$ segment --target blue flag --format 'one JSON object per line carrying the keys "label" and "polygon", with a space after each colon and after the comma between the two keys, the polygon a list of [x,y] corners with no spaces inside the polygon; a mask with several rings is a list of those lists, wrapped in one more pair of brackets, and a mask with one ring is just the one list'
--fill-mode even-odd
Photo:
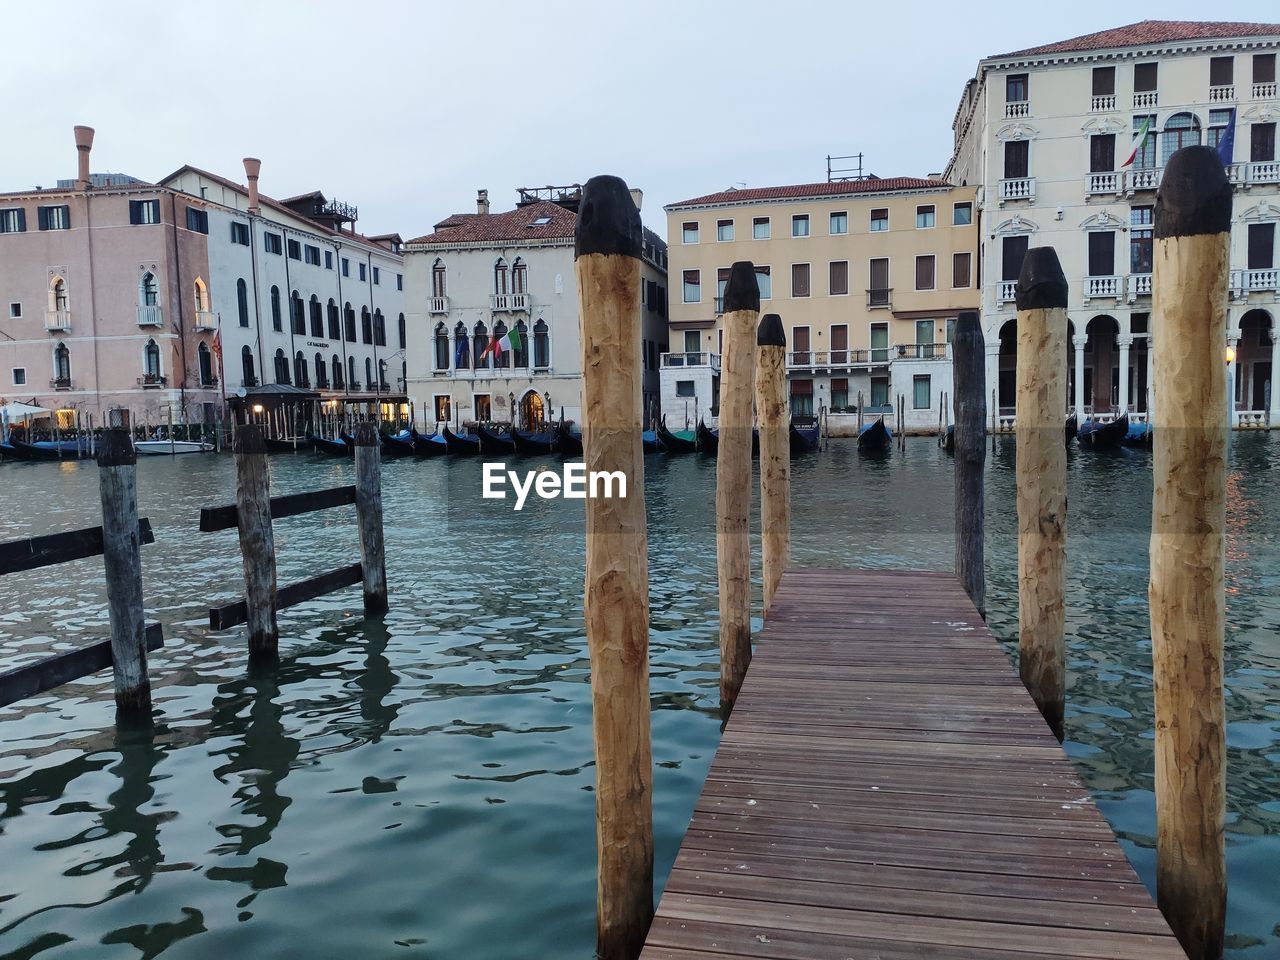
{"label": "blue flag", "polygon": [[462,368],[465,364],[468,352],[468,338],[464,336],[457,339],[455,355],[455,368]]}
{"label": "blue flag", "polygon": [[1219,155],[1224,167],[1229,166],[1233,161],[1234,136],[1236,117],[1236,108],[1231,108],[1230,116],[1224,132],[1217,147]]}

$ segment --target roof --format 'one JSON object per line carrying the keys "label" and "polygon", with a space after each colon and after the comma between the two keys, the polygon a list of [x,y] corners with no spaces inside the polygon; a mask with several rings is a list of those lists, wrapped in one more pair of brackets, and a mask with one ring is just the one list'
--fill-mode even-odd
{"label": "roof", "polygon": [[[573,240],[576,222],[576,213],[555,203],[541,201],[522,206],[510,211],[486,214],[474,213],[455,214],[436,224],[432,233],[412,239],[408,243],[447,246],[459,244]],[[547,223],[534,225],[541,218],[546,218]]]}
{"label": "roof", "polygon": [[941,190],[950,189],[951,185],[941,180],[909,177],[869,178],[860,180],[827,182],[756,188],[730,189],[667,205],[667,210],[680,207],[804,198],[815,198],[926,189]]}
{"label": "roof", "polygon": [[1231,39],[1264,36],[1280,37],[1280,24],[1270,23],[1146,20],[1069,39],[996,56],[991,59],[1078,52],[1158,44],[1175,41]]}

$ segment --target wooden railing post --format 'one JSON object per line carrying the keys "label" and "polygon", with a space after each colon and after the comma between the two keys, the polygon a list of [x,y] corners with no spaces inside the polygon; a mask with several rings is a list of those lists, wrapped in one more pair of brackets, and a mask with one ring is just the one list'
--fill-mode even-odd
{"label": "wooden railing post", "polygon": [[586,499],[586,542],[584,611],[590,656],[596,774],[596,811],[598,864],[596,956],[604,960],[634,960],[641,952],[653,912],[652,754],[649,692],[647,535],[643,482],[641,341],[639,291],[643,237],[639,211],[620,177],[594,177],[584,186],[575,233],[575,260],[582,338],[584,424],[583,431],[584,465],[587,471],[622,472],[627,484],[625,497]]}
{"label": "wooden railing post", "polygon": [[147,668],[141,558],[136,488],[136,451],[127,432],[119,428],[104,431],[97,453],[102,519],[103,553],[110,624],[114,685],[118,719],[136,721],[149,719],[152,705]]}
{"label": "wooden railing post", "polygon": [[365,422],[358,426],[354,435],[355,443],[356,499],[363,578],[365,613],[372,615],[383,613],[388,609],[380,462],[380,438],[376,424]]}
{"label": "wooden railing post", "polygon": [[1227,399],[1225,348],[1229,235],[1233,194],[1216,151],[1207,147],[1188,147],[1174,153],[1167,165],[1154,212],[1155,266],[1153,279],[1155,408],[1150,594],[1155,700],[1155,783],[1157,818],[1156,899],[1190,960],[1216,960],[1223,955],[1227,881],[1224,846],[1225,790],[1225,716],[1223,678],[1225,619],[1224,550],[1228,426],[1222,412]]}
{"label": "wooden railing post", "polygon": [[977,311],[961,311],[953,335],[954,427],[955,565],[957,576],[981,616],[985,619],[985,584],[984,561],[985,519],[984,507],[985,485],[985,446],[984,439],[986,414],[985,359],[984,337]]}
{"label": "wooden railing post", "polygon": [[1055,251],[1049,246],[1027,251],[1017,284],[1017,339],[1016,459],[1019,581],[1020,676],[1059,742],[1064,737],[1065,657],[1065,607],[1066,449],[1063,441],[1062,412],[1066,407],[1066,376],[1062,359],[1066,353],[1068,286]]}
{"label": "wooden railing post", "polygon": [[789,559],[790,547],[790,444],[787,387],[785,366],[786,334],[779,314],[767,314],[762,318],[757,332],[756,371],[756,407],[759,419],[760,439],[760,477],[763,589],[763,608],[766,615]]}
{"label": "wooden railing post", "polygon": [[751,475],[753,416],[752,412],[755,340],[760,300],[754,265],[748,260],[733,263],[723,296],[724,354],[722,358],[716,493],[717,499],[717,543],[721,668],[721,709],[726,715],[733,707],[751,658],[750,605],[750,553],[749,520],[752,496]]}
{"label": "wooden railing post", "polygon": [[246,423],[236,432],[234,445],[237,479],[236,499],[239,537],[246,588],[247,620],[250,660],[272,660],[278,656],[278,629],[276,613],[277,577],[270,500],[270,488],[268,460],[261,426]]}

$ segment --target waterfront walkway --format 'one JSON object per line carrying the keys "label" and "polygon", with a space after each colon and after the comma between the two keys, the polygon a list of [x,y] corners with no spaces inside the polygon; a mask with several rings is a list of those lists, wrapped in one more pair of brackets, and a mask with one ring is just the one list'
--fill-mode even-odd
{"label": "waterfront walkway", "polygon": [[918,572],[809,569],[786,573],[666,887],[642,957],[646,960],[692,960],[696,957],[823,958],[1044,960],[1048,958],[1186,958],[1004,654],[953,576]]}

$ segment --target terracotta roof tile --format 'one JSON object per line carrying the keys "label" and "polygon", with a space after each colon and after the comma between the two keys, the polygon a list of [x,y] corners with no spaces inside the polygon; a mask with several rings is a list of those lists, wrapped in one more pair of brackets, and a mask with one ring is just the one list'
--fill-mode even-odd
{"label": "terracotta roof tile", "polygon": [[1270,23],[1145,20],[1140,22],[997,56],[993,59],[1026,56],[1076,52],[1157,44],[1176,41],[1226,39],[1263,36],[1280,36],[1280,24]]}
{"label": "terracotta roof tile", "polygon": [[[517,241],[572,240],[577,218],[574,212],[556,204],[544,201],[500,213],[484,214],[455,214],[436,224],[433,233],[412,239],[407,243],[441,245]],[[548,217],[548,223],[534,226],[534,221]]]}
{"label": "terracotta roof tile", "polygon": [[939,180],[909,177],[828,182],[756,188],[731,189],[667,205],[668,210],[680,207],[779,199],[814,198],[923,189],[947,189],[951,185]]}

